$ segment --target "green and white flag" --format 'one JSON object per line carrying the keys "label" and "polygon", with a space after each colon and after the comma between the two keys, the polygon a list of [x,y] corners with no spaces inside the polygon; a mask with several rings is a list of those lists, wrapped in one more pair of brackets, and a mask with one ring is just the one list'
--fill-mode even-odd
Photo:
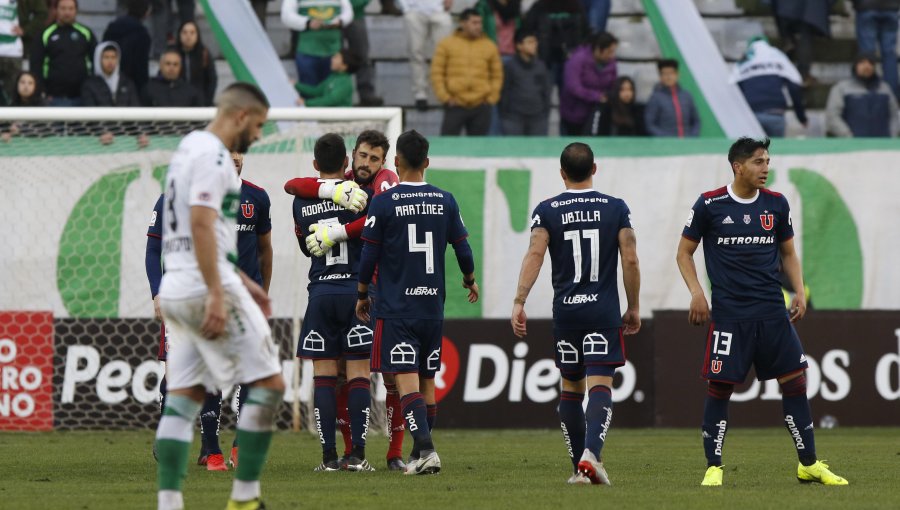
{"label": "green and white flag", "polygon": [[0,0],[0,57],[8,57],[19,58],[23,57],[23,46],[21,38],[13,33],[12,28],[18,25],[17,0]]}

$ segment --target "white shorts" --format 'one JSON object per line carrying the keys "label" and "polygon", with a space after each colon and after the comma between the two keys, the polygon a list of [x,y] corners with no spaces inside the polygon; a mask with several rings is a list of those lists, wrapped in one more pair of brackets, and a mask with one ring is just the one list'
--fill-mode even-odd
{"label": "white shorts", "polygon": [[253,382],[281,373],[278,349],[273,341],[271,330],[262,312],[243,285],[238,285],[225,288],[226,323],[224,335],[212,340],[204,338],[200,330],[204,315],[205,296],[182,299],[161,299],[160,305],[166,325],[175,339],[168,354],[168,386],[170,390],[191,388],[200,384],[210,391],[226,390],[236,384]]}

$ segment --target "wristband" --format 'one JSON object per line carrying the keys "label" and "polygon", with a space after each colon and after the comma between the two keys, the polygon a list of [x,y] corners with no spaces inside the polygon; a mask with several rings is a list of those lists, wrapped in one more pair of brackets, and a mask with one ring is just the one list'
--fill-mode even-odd
{"label": "wristband", "polygon": [[357,294],[358,300],[362,300],[360,301],[367,300],[368,298],[368,291],[362,292],[363,291],[358,291]]}
{"label": "wristband", "polygon": [[467,286],[471,286],[475,284],[475,278],[470,279],[472,280],[467,280],[464,276],[463,281],[463,283]]}
{"label": "wristband", "polygon": [[516,297],[515,299],[514,297],[514,304],[519,304],[524,305],[525,303],[525,299]]}

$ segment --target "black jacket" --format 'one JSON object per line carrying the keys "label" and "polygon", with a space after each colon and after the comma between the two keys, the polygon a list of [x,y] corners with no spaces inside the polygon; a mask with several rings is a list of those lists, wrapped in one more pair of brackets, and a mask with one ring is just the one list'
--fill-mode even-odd
{"label": "black jacket", "polygon": [[644,124],[644,107],[642,104],[634,103],[627,105],[627,112],[632,121],[632,125],[624,124],[616,124],[613,119],[612,105],[609,101],[601,105],[600,110],[600,117],[597,130],[597,135],[602,136],[648,136]]}
{"label": "black jacket", "polygon": [[551,63],[564,63],[567,59],[570,52],[583,43],[590,30],[582,10],[574,4],[569,8],[562,4],[568,3],[557,0],[539,0],[529,9],[522,26],[537,35],[539,56],[550,68]]}
{"label": "black jacket", "polygon": [[499,105],[499,115],[516,114],[526,116],[546,114],[550,111],[550,97],[553,81],[543,61],[535,59],[531,62],[526,62],[517,55],[504,64],[504,82]]}
{"label": "black jacket", "polygon": [[79,97],[82,84],[91,73],[94,51],[97,41],[90,29],[78,23],[61,27],[55,23],[46,28],[35,41],[30,58],[30,67],[43,81],[47,96],[75,98]]}
{"label": "black jacket", "polygon": [[181,78],[199,90],[202,94],[202,104],[206,106],[212,106],[217,84],[217,74],[214,63],[208,50],[198,41],[197,45],[190,52],[186,52],[182,49],[180,52],[182,56],[182,65]]}
{"label": "black jacket", "polygon": [[139,93],[134,83],[125,76],[120,74],[115,101],[113,99],[105,80],[99,76],[93,76],[87,79],[82,86],[81,93],[82,102],[83,106],[109,107],[135,107],[140,106]]}
{"label": "black jacket", "polygon": [[857,11],[873,10],[884,11],[895,11],[900,10],[900,0],[853,0],[854,9]]}
{"label": "black jacket", "polygon": [[196,107],[203,106],[201,94],[196,88],[180,79],[173,81],[167,81],[162,76],[158,76],[151,79],[148,83],[143,92],[143,103],[145,106],[158,107]]}
{"label": "black jacket", "polygon": [[108,25],[103,36],[103,41],[115,41],[121,48],[120,73],[132,80],[139,90],[142,90],[149,80],[149,61],[152,41],[149,32],[140,20],[126,15],[118,18]]}

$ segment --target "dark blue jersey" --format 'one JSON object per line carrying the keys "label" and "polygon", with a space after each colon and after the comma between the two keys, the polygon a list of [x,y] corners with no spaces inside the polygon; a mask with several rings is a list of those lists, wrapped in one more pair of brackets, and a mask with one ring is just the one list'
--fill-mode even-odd
{"label": "dark blue jersey", "polygon": [[154,207],[148,229],[147,236],[161,239],[163,226],[162,219],[163,204],[164,200],[164,195],[161,194]]}
{"label": "dark blue jersey", "polygon": [[618,240],[619,230],[631,227],[629,209],[623,200],[589,189],[585,190],[570,190],[540,203],[534,210],[531,229],[542,228],[548,231],[554,293],[553,308],[554,326],[562,329],[613,328],[621,326],[621,315],[617,290]]}
{"label": "dark blue jersey", "polygon": [[379,318],[443,319],[443,308],[445,297],[445,256],[447,245],[465,240],[468,234],[462,220],[457,202],[451,194],[427,183],[401,183],[395,187],[374,197],[371,202],[365,228],[362,235],[364,240],[381,246],[378,262],[378,298],[375,302],[375,314]]}
{"label": "dark blue jersey", "polygon": [[779,244],[793,237],[789,204],[783,195],[763,189],[752,199],[742,199],[734,195],[729,185],[703,194],[693,206],[682,235],[696,242],[702,241],[707,274],[712,284],[712,318],[716,321],[760,320],[784,316],[786,312],[779,277]]}
{"label": "dark blue jersey", "polygon": [[[332,247],[324,257],[311,257],[311,265],[308,273],[310,298],[321,295],[336,294],[356,294],[360,255],[363,242],[359,239],[350,239]],[[293,204],[293,215],[296,229],[304,235],[309,235],[309,227],[316,223],[331,225],[347,224],[363,216],[365,213],[354,213],[336,204],[332,200],[310,199],[295,197]]]}
{"label": "dark blue jersey", "polygon": [[258,250],[258,236],[264,235],[272,231],[270,211],[271,207],[269,196],[265,190],[246,180],[242,180],[240,199],[240,213],[237,217],[238,267],[252,279],[262,286],[263,280],[260,268]]}

